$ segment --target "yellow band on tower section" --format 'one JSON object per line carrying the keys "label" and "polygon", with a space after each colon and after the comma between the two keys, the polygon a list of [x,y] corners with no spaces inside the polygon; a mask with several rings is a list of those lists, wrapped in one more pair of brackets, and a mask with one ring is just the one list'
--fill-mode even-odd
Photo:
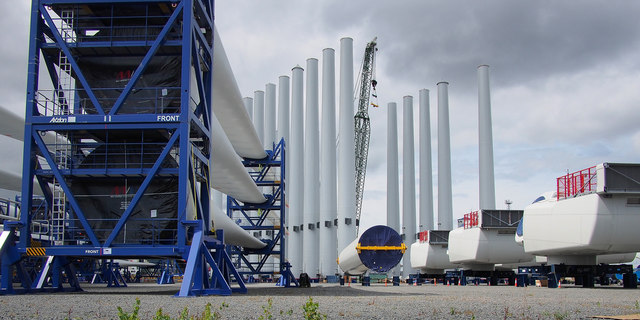
{"label": "yellow band on tower section", "polygon": [[362,249],[363,250],[384,251],[399,250],[404,254],[407,248],[405,244],[403,243],[402,242],[400,246],[362,246],[359,242],[356,247],[357,253],[361,253]]}

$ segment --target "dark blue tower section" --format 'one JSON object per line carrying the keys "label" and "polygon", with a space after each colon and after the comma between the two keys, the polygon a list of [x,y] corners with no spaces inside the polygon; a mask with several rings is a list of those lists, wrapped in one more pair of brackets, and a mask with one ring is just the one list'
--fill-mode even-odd
{"label": "dark blue tower section", "polygon": [[[210,116],[212,99],[214,16],[214,0],[110,0],[32,0],[25,133],[21,220],[6,226],[16,244],[2,254],[2,292],[14,292],[8,273],[14,266],[21,275],[21,262],[25,256],[49,257],[45,266],[35,278],[24,277],[21,284],[25,290],[39,289],[50,274],[53,288],[62,288],[61,271],[67,269],[66,275],[74,274],[69,263],[70,257],[121,258],[144,258],[148,257],[185,259],[187,266],[181,296],[200,294],[231,294],[230,275],[238,276],[233,267],[226,267],[228,258],[209,221]],[[34,183],[38,183],[45,195],[46,208],[34,209]],[[79,290],[76,279],[68,279],[72,287]],[[209,267],[214,269],[210,277],[207,271]],[[238,277],[241,290],[246,290]]]}

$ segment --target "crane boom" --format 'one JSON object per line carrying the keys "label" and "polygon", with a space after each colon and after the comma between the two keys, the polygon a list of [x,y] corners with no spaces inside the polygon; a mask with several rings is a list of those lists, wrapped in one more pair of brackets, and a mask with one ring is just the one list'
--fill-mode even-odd
{"label": "crane boom", "polygon": [[374,77],[376,45],[376,37],[373,41],[369,42],[366,47],[356,93],[355,97],[358,101],[358,108],[354,117],[355,125],[355,161],[356,183],[356,221],[360,220],[361,213],[365,179],[370,138],[370,120],[368,112],[369,103],[372,87],[375,92],[375,87],[377,83]]}

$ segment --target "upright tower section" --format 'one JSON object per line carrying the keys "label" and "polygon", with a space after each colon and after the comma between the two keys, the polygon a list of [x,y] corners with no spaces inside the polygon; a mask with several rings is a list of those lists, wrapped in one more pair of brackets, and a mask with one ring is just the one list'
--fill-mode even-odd
{"label": "upright tower section", "polygon": [[478,82],[478,98],[479,140],[479,199],[480,209],[496,209],[495,204],[495,187],[493,151],[492,125],[489,80],[489,65],[480,65],[477,72]]}
{"label": "upright tower section", "polygon": [[[205,256],[211,251],[200,248],[216,232],[209,214],[211,132],[215,118],[212,114],[212,97],[214,25],[214,0],[141,0],[128,2],[120,0],[32,0],[24,153],[22,208],[31,208],[35,177],[45,195],[48,209],[43,213],[22,212],[18,250],[28,251],[32,238],[40,240],[48,256],[138,257],[147,256],[180,257],[188,260],[187,268],[214,262]],[[207,280],[196,278],[194,287],[192,275],[187,271],[181,295],[193,294],[195,290],[208,289]],[[56,136],[55,143],[45,142],[42,138],[46,133]],[[42,226],[36,232],[32,225]]]}

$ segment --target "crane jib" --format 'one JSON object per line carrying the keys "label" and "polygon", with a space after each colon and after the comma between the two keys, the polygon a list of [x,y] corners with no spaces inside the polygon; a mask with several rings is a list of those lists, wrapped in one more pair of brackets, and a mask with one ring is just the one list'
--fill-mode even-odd
{"label": "crane jib", "polygon": [[355,160],[356,182],[356,221],[360,221],[361,212],[368,153],[370,137],[370,121],[368,113],[369,101],[371,94],[371,89],[375,90],[377,82],[374,78],[375,62],[376,38],[368,43],[366,47],[359,79],[355,98],[358,99],[358,110],[354,117],[355,125]]}

